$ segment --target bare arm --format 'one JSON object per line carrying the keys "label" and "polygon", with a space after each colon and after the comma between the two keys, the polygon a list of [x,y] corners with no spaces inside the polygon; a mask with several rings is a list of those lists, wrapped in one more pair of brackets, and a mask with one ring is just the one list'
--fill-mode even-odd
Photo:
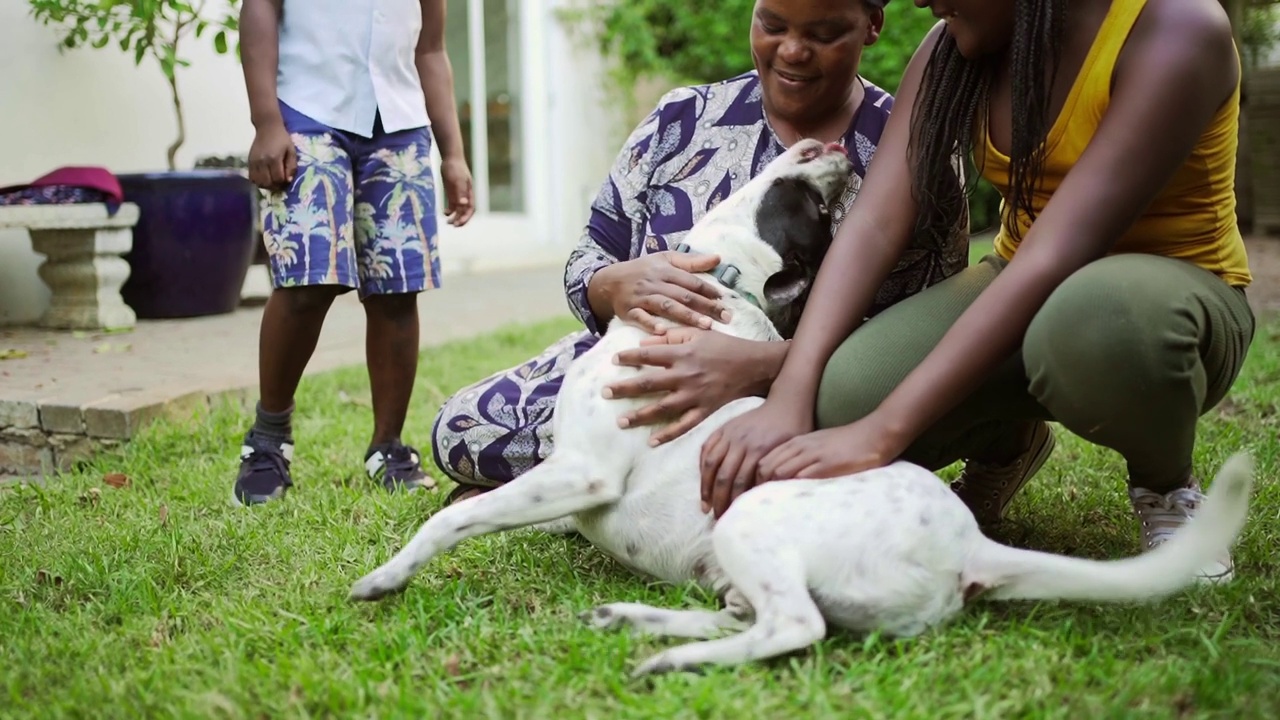
{"label": "bare arm", "polygon": [[423,90],[427,111],[442,158],[446,160],[464,158],[464,153],[460,125],[454,98],[455,89],[451,64],[446,51],[444,36],[446,17],[446,0],[420,0],[422,13],[422,29],[415,57],[415,63]]}
{"label": "bare arm", "polygon": [[279,50],[278,32],[283,0],[243,0],[239,21],[242,63],[252,122],[256,129],[283,124],[277,100],[277,77]]}
{"label": "bare arm", "polygon": [[279,62],[279,27],[283,9],[283,0],[245,0],[241,8],[240,23],[242,66],[255,136],[248,155],[249,179],[260,187],[273,190],[284,189],[295,178],[297,162],[296,149],[286,128],[277,99],[277,77]]}
{"label": "bare arm", "polygon": [[957,321],[935,349],[880,406],[877,419],[892,437],[907,443],[952,408],[995,367],[1017,349],[1032,319],[1053,290],[1076,270],[1105,254],[1155,197],[1189,155],[1209,121],[1236,86],[1239,68],[1230,28],[1218,4],[1196,0],[1150,2],[1123,51],[1116,70],[1111,103],[1093,139],[1025,237],[1013,261]]}
{"label": "bare arm", "polygon": [[912,198],[911,177],[907,153],[913,106],[927,59],[943,30],[941,22],[926,36],[905,70],[897,98],[859,196],[842,222],[818,274],[795,337],[769,397],[803,405],[797,409],[805,416],[811,415],[824,366],[839,344],[861,324],[885,279],[895,267],[912,237],[918,210]]}

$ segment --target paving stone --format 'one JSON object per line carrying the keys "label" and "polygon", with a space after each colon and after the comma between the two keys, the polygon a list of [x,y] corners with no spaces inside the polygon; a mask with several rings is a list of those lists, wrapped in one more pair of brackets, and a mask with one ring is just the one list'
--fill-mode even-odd
{"label": "paving stone", "polygon": [[39,426],[39,415],[37,403],[33,400],[17,399],[0,399],[0,427],[30,428]]}
{"label": "paving stone", "polygon": [[86,432],[91,437],[119,439],[131,439],[141,427],[159,418],[177,419],[188,417],[199,407],[207,403],[207,394],[201,390],[185,390],[168,385],[132,392],[120,393],[89,404],[82,409]]}
{"label": "paving stone", "polygon": [[83,435],[86,431],[80,404],[64,404],[59,401],[49,403],[41,403],[39,408],[40,426],[45,432]]}

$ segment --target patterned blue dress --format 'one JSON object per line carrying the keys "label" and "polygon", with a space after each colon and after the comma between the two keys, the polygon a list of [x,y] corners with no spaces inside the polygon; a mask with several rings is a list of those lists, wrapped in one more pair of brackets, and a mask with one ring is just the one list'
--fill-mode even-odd
{"label": "patterned blue dress", "polygon": [[[531,360],[465,387],[445,402],[434,423],[432,442],[434,460],[441,470],[463,487],[495,487],[513,479],[545,459],[552,449],[551,420],[557,394],[568,364],[592,347],[605,329],[589,308],[586,289],[595,272],[609,264],[674,247],[691,227],[721,200],[748,182],[784,149],[764,115],[759,76],[753,71],[720,82],[671,90],[630,135],[593,204],[582,238],[565,265],[565,288],[570,309],[586,328],[564,337]],[[892,108],[893,97],[864,79],[865,97],[842,141],[854,163],[849,186],[832,211],[833,229],[842,221],[859,190]],[[878,294],[872,314],[957,272],[967,264],[967,244],[960,239],[946,247],[913,245]]]}

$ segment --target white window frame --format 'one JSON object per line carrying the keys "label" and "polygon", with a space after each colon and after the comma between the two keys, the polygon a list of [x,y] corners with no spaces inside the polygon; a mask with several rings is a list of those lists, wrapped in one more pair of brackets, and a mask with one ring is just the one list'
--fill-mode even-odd
{"label": "white window frame", "polygon": [[[437,182],[438,210],[441,221],[441,261],[446,274],[535,265],[564,263],[563,248],[555,243],[553,210],[558,197],[551,161],[557,139],[551,135],[550,120],[556,93],[550,76],[549,43],[554,2],[543,0],[518,0],[512,20],[519,24],[512,35],[518,37],[520,84],[518,96],[520,127],[514,129],[521,142],[522,211],[494,211],[490,208],[484,30],[484,0],[465,0],[468,34],[469,89],[472,101],[471,138],[472,156],[470,164],[477,212],[465,228],[456,229],[442,223],[445,205],[442,183]],[[432,150],[439,168],[438,148]]]}

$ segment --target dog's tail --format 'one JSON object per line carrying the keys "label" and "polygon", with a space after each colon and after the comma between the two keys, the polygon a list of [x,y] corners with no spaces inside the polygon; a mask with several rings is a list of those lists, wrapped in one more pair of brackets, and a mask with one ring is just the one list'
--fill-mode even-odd
{"label": "dog's tail", "polygon": [[1120,560],[1092,560],[1012,548],[984,538],[970,559],[962,580],[966,586],[996,599],[1046,599],[1113,602],[1154,601],[1179,591],[1192,584],[1201,570],[1227,553],[1237,539],[1246,521],[1253,481],[1253,464],[1248,454],[1240,453],[1229,458],[1219,471],[1196,515],[1169,540],[1151,551]]}

